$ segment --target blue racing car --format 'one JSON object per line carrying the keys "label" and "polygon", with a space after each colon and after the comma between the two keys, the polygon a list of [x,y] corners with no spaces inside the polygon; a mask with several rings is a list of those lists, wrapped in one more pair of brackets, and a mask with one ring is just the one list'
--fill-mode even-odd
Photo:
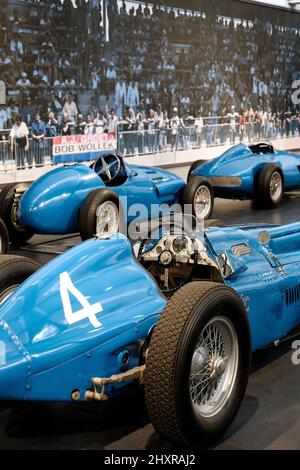
{"label": "blue racing car", "polygon": [[256,206],[262,208],[271,208],[280,202],[285,191],[300,189],[300,155],[278,150],[268,143],[261,143],[248,146],[244,144],[239,144],[226,151],[220,156],[210,161],[197,160],[192,165],[189,172],[189,177],[194,176],[201,177],[204,186],[206,182],[206,196],[212,212],[214,196],[222,198],[243,200],[248,199],[254,200]]}
{"label": "blue racing car", "polygon": [[199,185],[194,183],[186,185],[182,179],[167,171],[157,168],[138,166],[126,164],[121,156],[111,153],[104,153],[90,166],[79,163],[65,165],[52,170],[40,177],[32,184],[8,184],[3,187],[0,194],[0,214],[7,226],[11,242],[20,243],[29,240],[33,234],[64,234],[80,232],[83,240],[93,237],[96,233],[100,234],[113,232],[136,219],[141,220],[155,218],[172,210],[177,203],[190,205],[190,212],[198,218],[206,218],[209,210],[206,203],[205,188],[199,179]]}
{"label": "blue racing car", "polygon": [[144,382],[146,402],[151,420],[157,431],[168,439],[195,447],[208,446],[220,438],[229,426],[238,410],[246,388],[250,369],[251,352],[280,341],[300,322],[300,223],[283,226],[269,226],[257,225],[207,228],[205,232],[197,227],[159,221],[156,227],[133,247],[122,234],[115,234],[109,238],[97,237],[86,241],[58,257],[40,269],[32,260],[8,255],[0,257],[0,400],[56,401],[107,400],[127,391],[125,386],[134,381]]}

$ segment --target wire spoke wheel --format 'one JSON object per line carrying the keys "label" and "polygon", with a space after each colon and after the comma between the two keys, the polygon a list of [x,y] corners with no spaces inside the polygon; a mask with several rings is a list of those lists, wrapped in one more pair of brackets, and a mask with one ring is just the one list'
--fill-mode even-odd
{"label": "wire spoke wheel", "polygon": [[96,235],[102,235],[111,234],[117,232],[119,227],[119,212],[117,206],[111,201],[106,201],[97,207],[96,214]]}
{"label": "wire spoke wheel", "polygon": [[211,320],[204,328],[195,349],[192,359],[190,375],[190,390],[191,398],[194,410],[202,417],[212,417],[221,411],[230,396],[237,372],[238,362],[238,343],[235,329],[229,319],[221,316]]}
{"label": "wire spoke wheel", "polygon": [[270,182],[270,188],[269,186],[270,192],[270,196],[272,200],[276,203],[281,197],[282,191],[282,178],[279,172],[275,171],[274,171],[271,177]]}
{"label": "wire spoke wheel", "polygon": [[207,216],[211,211],[212,200],[211,195],[210,189],[205,185],[200,185],[195,194],[194,201],[194,210],[197,218],[199,219],[203,219],[207,217]]}

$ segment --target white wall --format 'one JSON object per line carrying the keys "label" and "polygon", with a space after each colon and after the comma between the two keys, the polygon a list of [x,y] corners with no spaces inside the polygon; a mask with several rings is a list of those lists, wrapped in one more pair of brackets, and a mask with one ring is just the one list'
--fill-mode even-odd
{"label": "white wall", "polygon": [[249,3],[255,3],[267,6],[281,8],[287,9],[291,11],[295,11],[300,12],[300,4],[296,6],[290,6],[288,0],[242,0],[240,1],[245,1]]}

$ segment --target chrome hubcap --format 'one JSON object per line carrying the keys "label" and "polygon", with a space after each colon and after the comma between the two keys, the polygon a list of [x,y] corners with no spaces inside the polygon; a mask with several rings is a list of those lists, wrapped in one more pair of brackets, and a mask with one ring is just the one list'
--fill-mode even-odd
{"label": "chrome hubcap", "polygon": [[281,176],[279,172],[276,171],[272,174],[270,182],[270,195],[273,201],[275,202],[279,200],[281,196],[282,192],[282,180]]}
{"label": "chrome hubcap", "polygon": [[117,207],[114,203],[110,201],[106,201],[97,207],[96,214],[96,234],[101,236],[102,235],[110,236],[113,233],[117,232],[119,227],[119,212]]}
{"label": "chrome hubcap", "polygon": [[195,214],[198,219],[203,219],[207,217],[210,212],[212,203],[210,190],[209,189],[206,185],[200,185],[195,194],[194,201],[194,208]]}
{"label": "chrome hubcap", "polygon": [[235,381],[238,365],[238,341],[236,332],[233,325],[229,319],[223,316],[218,316],[213,319],[205,326],[197,343],[192,358],[190,373],[190,393],[193,409],[199,416],[208,418],[214,416],[221,411],[227,402],[232,392]]}

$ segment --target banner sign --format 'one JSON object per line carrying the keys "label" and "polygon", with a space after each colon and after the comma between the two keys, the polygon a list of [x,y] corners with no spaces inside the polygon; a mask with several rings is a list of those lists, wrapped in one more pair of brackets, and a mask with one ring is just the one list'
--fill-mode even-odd
{"label": "banner sign", "polygon": [[117,147],[117,142],[114,135],[104,134],[92,134],[90,135],[81,135],[59,136],[53,138],[53,163],[62,163],[94,160],[103,154],[115,151]]}

